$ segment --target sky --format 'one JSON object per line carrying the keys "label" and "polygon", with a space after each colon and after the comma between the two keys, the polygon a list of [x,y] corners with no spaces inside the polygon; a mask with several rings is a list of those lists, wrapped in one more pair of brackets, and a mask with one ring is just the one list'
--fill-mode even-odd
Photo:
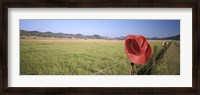
{"label": "sky", "polygon": [[34,30],[42,32],[64,33],[71,34],[77,34],[79,33],[85,35],[90,35],[97,34],[99,35],[113,38],[116,37],[126,36],[130,34],[135,35],[141,35],[147,37],[166,37],[178,35],[180,34],[180,20],[51,20],[27,19],[21,19],[20,22],[20,30],[34,31],[32,30]]}

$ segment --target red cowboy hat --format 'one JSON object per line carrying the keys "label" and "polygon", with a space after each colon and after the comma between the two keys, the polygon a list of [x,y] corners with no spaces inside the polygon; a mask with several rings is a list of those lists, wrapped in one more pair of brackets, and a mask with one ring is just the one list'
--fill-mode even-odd
{"label": "red cowboy hat", "polygon": [[130,35],[128,35],[125,40],[125,50],[128,57],[130,61],[134,63],[135,64],[145,64],[150,58],[152,54],[152,50],[146,38],[142,36]]}

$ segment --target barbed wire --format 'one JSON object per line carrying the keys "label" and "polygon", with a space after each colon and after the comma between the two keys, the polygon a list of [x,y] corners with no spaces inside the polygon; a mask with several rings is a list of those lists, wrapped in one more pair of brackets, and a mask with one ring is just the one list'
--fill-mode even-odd
{"label": "barbed wire", "polygon": [[97,74],[109,69],[110,69],[115,66],[119,65],[121,63],[116,63],[118,64],[112,65],[106,68],[96,72],[96,73],[91,74],[93,75],[97,75]]}
{"label": "barbed wire", "polygon": [[[142,65],[138,68],[138,72],[144,68],[148,65],[151,64],[149,68],[145,71],[144,75],[148,73],[146,72],[150,72],[148,71],[153,67],[153,63],[154,65],[164,54],[168,48],[171,44],[173,42],[170,42],[167,46],[163,46],[163,48],[159,50],[159,52],[154,56],[156,57],[153,57],[149,60],[147,64],[143,65]],[[115,66],[119,65],[121,63],[116,63],[118,64],[112,65],[104,69],[98,71],[90,75],[96,75],[100,73],[110,69],[114,67]]]}

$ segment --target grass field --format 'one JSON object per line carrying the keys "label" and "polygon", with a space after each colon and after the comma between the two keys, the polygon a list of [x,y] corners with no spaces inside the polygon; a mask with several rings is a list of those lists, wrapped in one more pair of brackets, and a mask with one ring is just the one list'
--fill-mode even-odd
{"label": "grass field", "polygon": [[[129,75],[130,63],[125,53],[124,46],[124,41],[114,40],[81,40],[73,39],[75,40],[59,39],[21,39],[20,42],[20,74],[23,75],[95,75],[93,74],[102,75]],[[153,50],[153,45],[157,45],[159,50],[160,48],[161,50],[163,41],[149,41],[152,48]],[[156,73],[159,72],[160,66],[156,67],[155,66],[156,70],[152,73],[155,74],[163,74],[161,73]],[[173,71],[177,73],[171,73],[174,74],[178,74],[177,71]],[[168,60],[170,60],[169,57]]]}
{"label": "grass field", "polygon": [[151,72],[151,74],[164,75],[180,75],[180,42],[178,41],[174,41],[170,46],[161,60],[159,60],[158,64],[156,64],[153,68]]}

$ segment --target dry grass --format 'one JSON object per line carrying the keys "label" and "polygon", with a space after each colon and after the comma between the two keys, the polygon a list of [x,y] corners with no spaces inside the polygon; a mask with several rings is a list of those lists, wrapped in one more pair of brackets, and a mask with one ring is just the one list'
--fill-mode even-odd
{"label": "dry grass", "polygon": [[122,43],[125,41],[121,40],[110,40],[96,39],[86,39],[88,40],[84,39],[33,39],[35,40],[31,39],[21,39],[21,41],[26,42],[41,42],[52,43],[56,43],[54,42],[59,43],[70,43],[68,42],[73,43]]}

